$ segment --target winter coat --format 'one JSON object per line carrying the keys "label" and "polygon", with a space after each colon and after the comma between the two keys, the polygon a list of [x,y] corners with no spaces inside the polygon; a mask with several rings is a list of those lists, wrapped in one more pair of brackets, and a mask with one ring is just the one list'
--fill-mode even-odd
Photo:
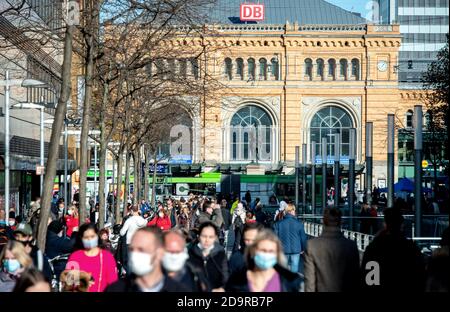
{"label": "winter coat", "polygon": [[204,273],[208,280],[212,289],[224,287],[226,282],[228,278],[228,269],[227,258],[224,250],[222,246],[216,242],[213,248],[207,257],[204,257],[200,248],[196,244],[191,247],[189,251],[189,258],[188,263],[194,267],[200,270]]}
{"label": "winter coat", "polygon": [[147,226],[155,226],[159,228],[163,231],[167,231],[171,229],[172,225],[169,216],[165,216],[162,218],[161,218],[158,216],[157,216],[154,218],[149,222],[148,222]]}
{"label": "winter coat", "polygon": [[306,249],[306,234],[304,230],[303,224],[292,215],[287,213],[284,218],[274,224],[274,231],[277,235],[282,243],[283,247],[284,254],[298,254]]}
{"label": "winter coat", "polygon": [[[294,273],[283,267],[279,265],[275,265],[274,268],[279,275],[281,283],[281,292],[299,292],[300,290],[301,279],[299,273]],[[242,270],[234,272],[230,277],[227,283],[225,288],[226,292],[249,292],[249,282],[247,278],[247,270],[245,267]]]}
{"label": "winter coat", "polygon": [[322,234],[318,237],[308,241],[305,256],[305,267],[304,271],[305,277],[305,291],[310,292],[337,292],[354,291],[358,290],[360,273],[359,266],[359,253],[355,242],[344,237],[339,227],[324,227]]}

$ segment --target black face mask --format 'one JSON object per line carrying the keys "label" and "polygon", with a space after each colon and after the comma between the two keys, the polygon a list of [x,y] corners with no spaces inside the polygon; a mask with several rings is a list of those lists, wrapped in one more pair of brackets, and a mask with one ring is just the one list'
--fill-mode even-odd
{"label": "black face mask", "polygon": [[32,241],[20,241],[16,240],[19,242],[25,247],[30,246],[32,245]]}

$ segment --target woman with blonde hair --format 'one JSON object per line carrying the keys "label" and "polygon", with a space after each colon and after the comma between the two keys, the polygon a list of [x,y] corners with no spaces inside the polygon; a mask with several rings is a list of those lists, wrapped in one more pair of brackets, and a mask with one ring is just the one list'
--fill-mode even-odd
{"label": "woman with blonde hair", "polygon": [[246,250],[245,255],[246,266],[240,271],[234,272],[230,277],[226,286],[226,291],[239,292],[299,292],[301,280],[299,274],[289,271],[286,267],[286,260],[283,251],[282,244],[274,232],[268,229],[262,229],[257,235],[253,244],[249,245]]}
{"label": "woman with blonde hair", "polygon": [[79,219],[78,210],[76,206],[70,206],[68,210],[67,209],[67,214],[64,219],[65,219],[65,223],[67,228],[67,237],[71,237],[73,232],[77,232],[78,231],[79,223]]}
{"label": "woman with blonde hair", "polygon": [[25,270],[33,266],[33,263],[31,258],[27,253],[22,243],[15,241],[11,240],[7,242],[0,254],[0,292],[11,292],[14,288],[18,279]]}

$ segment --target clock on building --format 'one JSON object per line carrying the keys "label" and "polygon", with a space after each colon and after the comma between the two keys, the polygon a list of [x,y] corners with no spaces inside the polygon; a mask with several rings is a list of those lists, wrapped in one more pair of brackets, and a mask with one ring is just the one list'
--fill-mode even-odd
{"label": "clock on building", "polygon": [[383,72],[387,70],[388,66],[387,62],[383,60],[382,60],[378,62],[377,67],[379,71]]}

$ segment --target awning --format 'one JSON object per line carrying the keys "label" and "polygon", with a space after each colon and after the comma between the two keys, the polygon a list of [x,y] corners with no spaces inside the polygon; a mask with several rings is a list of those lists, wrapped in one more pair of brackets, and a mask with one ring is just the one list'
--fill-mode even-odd
{"label": "awning", "polygon": [[[12,154],[10,157],[10,170],[23,171],[36,171],[36,166],[40,164],[40,158],[31,156],[18,155]],[[77,164],[75,160],[68,159],[68,172],[71,173],[77,170]],[[64,171],[64,159],[57,159],[57,171]],[[45,158],[44,163],[48,160]]]}

